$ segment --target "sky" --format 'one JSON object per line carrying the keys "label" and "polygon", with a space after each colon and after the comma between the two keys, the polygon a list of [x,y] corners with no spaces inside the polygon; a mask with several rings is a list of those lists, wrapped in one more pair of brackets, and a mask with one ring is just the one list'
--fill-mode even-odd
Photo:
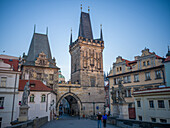
{"label": "sky", "polygon": [[66,80],[70,80],[71,64],[71,58],[69,53],[70,33],[72,27],[73,41],[77,39],[81,12],[80,5],[82,4],[82,12],[88,12],[88,5],[90,8],[90,13],[93,35],[94,38],[99,38],[100,34],[100,23],[103,27],[103,36],[105,47],[103,54],[104,62],[103,60],[104,71],[108,73],[117,56],[121,56],[125,59],[130,60],[134,60],[134,56],[141,55],[141,51],[145,48],[149,48],[151,52],[154,52],[161,57],[165,57],[168,50],[168,45],[170,45],[170,0],[0,0],[0,54],[4,54],[18,57],[23,55],[24,51],[27,54],[30,45],[34,30],[34,24],[36,24],[36,33],[40,33],[45,34],[48,26],[48,37],[52,54],[56,59],[57,66],[61,68],[62,74],[65,76]]}

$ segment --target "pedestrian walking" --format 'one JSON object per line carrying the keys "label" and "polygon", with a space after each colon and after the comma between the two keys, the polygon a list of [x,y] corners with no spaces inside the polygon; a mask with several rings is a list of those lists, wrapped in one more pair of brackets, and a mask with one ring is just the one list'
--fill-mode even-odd
{"label": "pedestrian walking", "polygon": [[107,115],[108,114],[103,113],[105,114],[102,116],[103,123],[103,127],[106,128]]}
{"label": "pedestrian walking", "polygon": [[101,128],[101,124],[102,116],[100,111],[97,116],[98,122],[98,128]]}

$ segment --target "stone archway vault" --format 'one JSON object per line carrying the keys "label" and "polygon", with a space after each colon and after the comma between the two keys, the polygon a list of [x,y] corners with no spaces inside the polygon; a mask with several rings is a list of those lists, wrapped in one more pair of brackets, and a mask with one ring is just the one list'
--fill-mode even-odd
{"label": "stone archway vault", "polygon": [[76,99],[78,107],[79,110],[78,110],[81,117],[82,113],[82,103],[79,97],[75,94],[71,92],[68,92],[66,93],[60,97],[56,104],[56,114],[59,115],[59,110],[60,102],[66,97],[71,96]]}

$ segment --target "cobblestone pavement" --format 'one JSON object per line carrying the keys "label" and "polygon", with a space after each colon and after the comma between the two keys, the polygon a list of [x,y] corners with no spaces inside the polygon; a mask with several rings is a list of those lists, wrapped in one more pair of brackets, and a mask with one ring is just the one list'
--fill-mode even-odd
{"label": "cobblestone pavement", "polygon": [[[61,118],[58,120],[54,120],[47,123],[41,127],[39,128],[97,128],[97,121],[92,120],[88,119],[79,119],[76,117],[68,117],[66,118]],[[105,128],[117,128],[119,127],[112,125],[108,124],[106,125],[107,127]]]}

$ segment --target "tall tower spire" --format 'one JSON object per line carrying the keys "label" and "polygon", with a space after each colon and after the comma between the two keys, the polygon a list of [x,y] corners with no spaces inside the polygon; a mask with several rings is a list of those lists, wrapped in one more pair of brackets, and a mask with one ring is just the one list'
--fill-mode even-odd
{"label": "tall tower spire", "polygon": [[93,39],[92,27],[91,26],[90,17],[89,13],[81,12],[80,22],[79,29],[79,33],[78,37],[83,37],[89,39]]}
{"label": "tall tower spire", "polygon": [[46,29],[46,35],[48,35],[48,26]]}
{"label": "tall tower spire", "polygon": [[34,34],[36,29],[36,24],[34,24]]}
{"label": "tall tower spire", "polygon": [[102,30],[102,23],[100,26],[101,31],[100,34],[100,40],[103,41],[103,37]]}
{"label": "tall tower spire", "polygon": [[70,42],[70,46],[72,43],[72,29],[71,27],[71,31]]}

